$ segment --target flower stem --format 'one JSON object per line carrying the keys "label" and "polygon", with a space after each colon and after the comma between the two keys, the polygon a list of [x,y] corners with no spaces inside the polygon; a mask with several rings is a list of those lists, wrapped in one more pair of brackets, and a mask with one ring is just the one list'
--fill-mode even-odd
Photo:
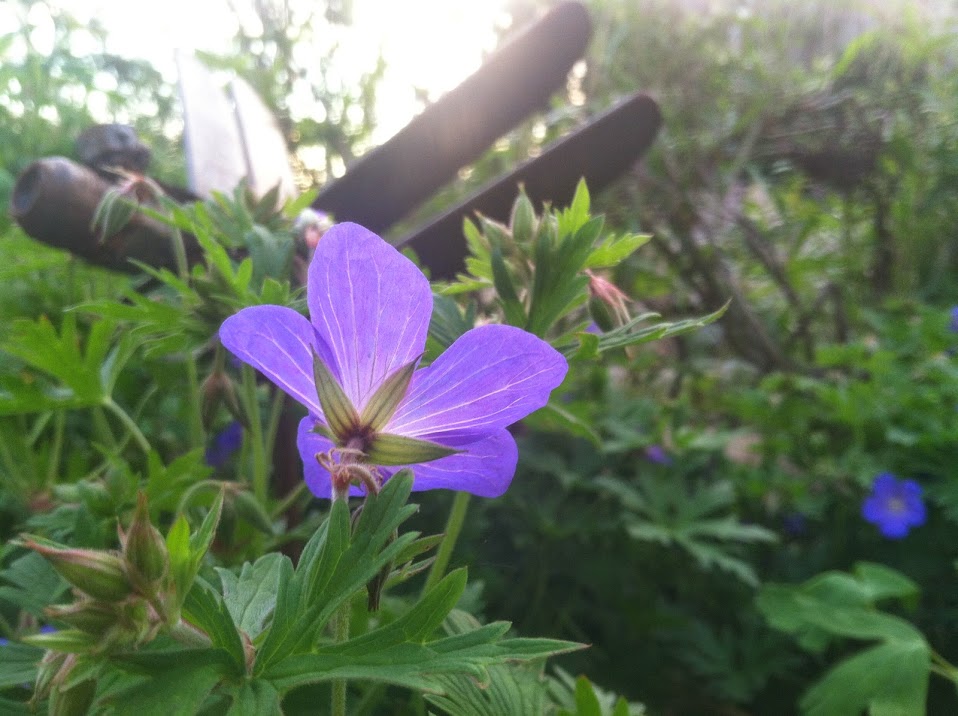
{"label": "flower stem", "polygon": [[438,549],[435,560],[429,572],[423,589],[424,593],[437,584],[443,577],[462,528],[470,501],[471,495],[465,492],[456,492],[445,528],[445,536]]}
{"label": "flower stem", "polygon": [[242,368],[242,387],[246,413],[248,417],[250,426],[253,464],[252,469],[252,486],[253,494],[258,502],[262,505],[266,506],[268,470],[262,423],[256,387],[256,380],[254,370],[249,366],[244,364]]}
{"label": "flower stem", "polygon": [[190,404],[190,413],[189,417],[192,442],[194,447],[202,447],[205,443],[204,429],[202,419],[202,404],[196,359],[189,351],[185,358],[189,392],[191,397]]}
{"label": "flower stem", "polygon": [[50,450],[50,454],[46,478],[44,484],[45,489],[51,487],[56,481],[60,467],[64,437],[65,419],[65,411],[61,410],[56,412],[53,419],[54,423],[54,435],[53,444]]}
{"label": "flower stem", "polygon": [[930,670],[940,676],[958,684],[958,669],[932,648],[930,651],[932,664]]}
{"label": "flower stem", "polygon": [[141,449],[146,456],[151,452],[151,447],[148,441],[139,428],[134,420],[111,398],[107,398],[102,406],[118,418]]}
{"label": "flower stem", "polygon": [[176,623],[171,625],[168,630],[169,635],[175,640],[188,647],[197,648],[206,648],[210,647],[212,643],[210,638],[205,632],[183,620],[180,620]]}
{"label": "flower stem", "polygon": [[[334,641],[338,643],[345,642],[349,637],[351,610],[351,603],[347,600],[339,609],[334,617]],[[347,692],[347,682],[344,678],[332,681],[331,716],[346,716]]]}
{"label": "flower stem", "polygon": [[300,481],[295,488],[288,493],[279,503],[274,506],[270,514],[273,519],[277,519],[293,506],[303,495],[307,489],[306,481]]}

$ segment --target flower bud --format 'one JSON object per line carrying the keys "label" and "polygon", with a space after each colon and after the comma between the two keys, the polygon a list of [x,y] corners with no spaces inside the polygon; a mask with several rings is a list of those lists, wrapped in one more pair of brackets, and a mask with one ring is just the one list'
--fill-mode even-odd
{"label": "flower bud", "polygon": [[73,664],[76,658],[74,655],[55,651],[46,651],[38,665],[33,696],[31,701],[34,705],[48,696],[53,682],[60,670],[68,663]]}
{"label": "flower bud", "polygon": [[60,684],[66,681],[67,673],[62,676],[58,673],[56,683],[52,689],[49,710],[50,716],[85,716],[88,712],[94,698],[96,690],[96,681],[90,678],[72,685],[67,689],[61,688]]}
{"label": "flower bud", "polygon": [[138,590],[148,596],[154,592],[159,583],[166,575],[169,565],[169,556],[164,538],[150,521],[145,492],[139,492],[137,500],[137,505],[132,522],[126,535],[124,550],[129,576]]}
{"label": "flower bud", "polygon": [[333,222],[329,214],[309,208],[302,211],[295,220],[293,229],[296,239],[304,244],[310,252],[315,250],[323,234],[332,227]]}
{"label": "flower bud", "polygon": [[589,315],[597,327],[603,332],[612,330],[616,327],[614,318],[607,304],[596,296],[590,296],[588,303],[588,309]]}
{"label": "flower bud", "polygon": [[628,307],[628,296],[608,280],[589,271],[585,271],[589,278],[589,291],[590,297],[588,306],[590,314],[595,322],[604,332],[628,323],[630,317]]}
{"label": "flower bud", "polygon": [[52,605],[45,608],[44,613],[51,619],[63,622],[79,630],[92,635],[101,635],[117,621],[116,605],[94,600],[84,600],[72,604]]}
{"label": "flower bud", "polygon": [[96,637],[90,634],[74,629],[70,630],[58,630],[45,633],[38,633],[23,637],[21,641],[26,644],[51,651],[78,654],[93,652],[98,644]]}
{"label": "flower bud", "polygon": [[515,242],[520,245],[527,245],[531,243],[536,232],[537,224],[534,208],[528,197],[523,190],[513,205],[510,220],[510,229]]}
{"label": "flower bud", "polygon": [[132,587],[126,573],[122,558],[115,552],[65,548],[39,543],[31,539],[26,539],[24,546],[37,552],[47,559],[57,572],[73,586],[85,594],[96,599],[111,602],[123,600],[131,594]]}
{"label": "flower bud", "polygon": [[208,430],[214,422],[218,408],[222,402],[233,417],[242,422],[245,418],[239,402],[234,383],[224,371],[216,367],[203,382],[200,389],[201,393],[201,415],[204,428]]}

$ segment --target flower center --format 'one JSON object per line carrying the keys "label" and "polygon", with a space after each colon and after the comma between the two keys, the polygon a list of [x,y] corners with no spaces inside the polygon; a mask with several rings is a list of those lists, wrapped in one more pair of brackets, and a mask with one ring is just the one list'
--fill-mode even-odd
{"label": "flower center", "polygon": [[907,506],[904,500],[899,497],[893,497],[888,500],[887,505],[889,512],[896,514],[902,514],[907,512]]}

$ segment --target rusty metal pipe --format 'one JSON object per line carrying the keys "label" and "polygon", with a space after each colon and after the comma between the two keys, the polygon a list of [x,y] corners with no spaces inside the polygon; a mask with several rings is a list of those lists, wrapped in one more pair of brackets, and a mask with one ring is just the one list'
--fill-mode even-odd
{"label": "rusty metal pipe", "polygon": [[[139,212],[135,213],[123,228],[102,240],[91,224],[97,208],[113,185],[94,170],[63,157],[49,157],[32,162],[19,176],[13,188],[9,212],[28,235],[51,246],[64,249],[94,264],[115,270],[134,271],[133,259],[155,267],[175,268],[175,260],[172,248],[173,232],[170,227]],[[199,252],[194,238],[186,236],[187,256],[195,256]]]}

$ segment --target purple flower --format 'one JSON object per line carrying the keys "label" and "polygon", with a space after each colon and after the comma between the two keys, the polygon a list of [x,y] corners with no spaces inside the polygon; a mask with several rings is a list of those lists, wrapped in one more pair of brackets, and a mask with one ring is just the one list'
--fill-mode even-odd
{"label": "purple flower", "polygon": [[782,523],[785,533],[793,537],[801,536],[807,532],[807,517],[801,512],[794,511],[785,515],[782,520]]}
{"label": "purple flower", "polygon": [[950,311],[950,320],[949,327],[952,332],[958,332],[958,306],[954,306]]}
{"label": "purple flower", "polygon": [[342,494],[348,481],[351,494],[361,494],[357,481],[372,489],[402,465],[414,469],[416,490],[447,488],[496,497],[506,490],[515,472],[518,448],[506,427],[546,404],[551,391],[560,384],[568,368],[565,359],[543,340],[513,326],[487,325],[468,331],[428,367],[416,369],[424,350],[432,308],[430,283],[414,264],[373,233],[355,224],[338,224],[324,234],[309,268],[306,294],[311,320],[284,306],[249,307],[223,322],[220,339],[229,350],[262,373],[310,411],[299,425],[298,446],[305,465],[305,481],[314,494],[323,498]]}
{"label": "purple flower", "polygon": [[911,528],[923,525],[927,518],[925,505],[922,501],[922,489],[917,482],[910,480],[899,480],[891,473],[882,473],[875,478],[871,494],[863,501],[862,514],[865,520],[877,525],[883,536],[892,539],[900,539],[906,536]]}
{"label": "purple flower", "polygon": [[645,447],[645,458],[651,462],[661,465],[670,465],[673,463],[673,459],[669,456],[664,447],[658,444]]}
{"label": "purple flower", "polygon": [[242,425],[235,420],[214,436],[205,454],[205,463],[211,467],[216,468],[222,467],[241,446],[243,437]]}

